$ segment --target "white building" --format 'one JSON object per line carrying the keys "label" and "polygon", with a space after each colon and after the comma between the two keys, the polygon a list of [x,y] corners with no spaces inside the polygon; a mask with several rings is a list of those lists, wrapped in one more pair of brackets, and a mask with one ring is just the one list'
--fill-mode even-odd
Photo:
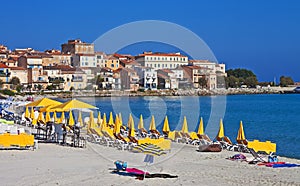
{"label": "white building", "polygon": [[136,57],[136,61],[142,65],[143,66],[152,68],[156,70],[159,69],[171,69],[175,68],[179,66],[186,65],[188,64],[188,57],[180,54],[181,53],[159,53],[145,52]]}
{"label": "white building", "polygon": [[157,75],[157,71],[156,73],[155,69],[148,67],[135,67],[134,69],[137,73],[140,79],[141,84],[143,85],[145,90],[157,90],[158,80]]}
{"label": "white building", "polygon": [[74,67],[97,67],[96,55],[94,54],[74,54],[76,55],[72,55],[72,60],[71,65]]}

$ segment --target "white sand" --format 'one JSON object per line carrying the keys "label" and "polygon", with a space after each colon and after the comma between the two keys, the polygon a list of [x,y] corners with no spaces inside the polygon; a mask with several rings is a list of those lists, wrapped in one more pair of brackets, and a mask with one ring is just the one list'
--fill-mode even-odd
{"label": "white sand", "polygon": [[[96,144],[89,143],[86,149],[66,147],[53,144],[39,144],[39,149],[33,151],[21,150],[4,150],[0,151],[0,184],[3,185],[142,185],[244,185],[300,185],[300,167],[292,168],[271,168],[254,165],[250,165],[245,162],[236,162],[224,159],[227,157],[232,156],[235,152],[224,151],[220,153],[201,153],[196,151],[196,147],[192,146],[185,146],[178,144],[172,144],[172,151],[168,155],[160,157],[155,157],[155,163],[146,169],[152,173],[167,173],[180,176],[179,177],[170,179],[156,178],[147,179],[143,181],[137,180],[133,177],[112,174],[110,169],[115,167],[113,163],[116,160],[123,160],[128,162],[128,167],[133,167],[143,169],[145,168],[143,161],[145,155],[138,153],[133,153],[126,151],[120,151],[114,148],[106,147]],[[300,160],[290,159],[279,157],[279,160],[294,163],[300,164]],[[253,159],[250,154],[245,154],[249,160]]]}

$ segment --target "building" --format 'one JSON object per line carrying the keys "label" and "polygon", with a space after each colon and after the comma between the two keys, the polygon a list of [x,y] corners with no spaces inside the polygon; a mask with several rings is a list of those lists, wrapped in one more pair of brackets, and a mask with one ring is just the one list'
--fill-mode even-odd
{"label": "building", "polygon": [[180,54],[181,53],[159,53],[145,52],[136,57],[136,61],[142,65],[143,66],[153,68],[156,70],[159,69],[171,69],[175,68],[179,66],[186,65],[188,64],[188,57]]}
{"label": "building", "polygon": [[18,67],[21,67],[27,69],[27,80],[28,84],[32,84],[33,86],[36,84],[46,84],[48,83],[47,76],[44,75],[43,70],[42,61],[42,57],[37,55],[29,55],[25,56],[25,55],[18,58]]}
{"label": "building", "polygon": [[45,51],[48,55],[49,53],[52,57],[52,64],[48,65],[44,65],[42,66],[47,66],[64,65],[71,65],[71,54],[64,54],[62,53],[58,50],[47,50]]}
{"label": "building", "polygon": [[128,68],[123,68],[118,71],[120,71],[121,83],[121,89],[124,90],[137,91],[139,88],[139,77],[136,71],[132,69]]}
{"label": "building", "polygon": [[138,67],[134,67],[134,69],[137,73],[139,77],[140,85],[146,90],[157,90],[158,79],[157,78],[157,73],[154,69],[149,67],[137,66]]}
{"label": "building", "polygon": [[94,44],[82,42],[80,39],[76,39],[74,40],[68,40],[68,42],[61,45],[62,50],[61,50],[63,54],[93,54],[95,53],[94,48]]}
{"label": "building", "polygon": [[47,66],[43,67],[44,71],[48,78],[48,85],[53,85],[57,86],[60,90],[68,91],[72,89],[78,90],[83,89],[87,87],[87,77],[85,73],[81,70],[75,68],[68,65],[57,65],[55,66]]}
{"label": "building", "polygon": [[[179,78],[177,78],[177,73],[173,72],[173,70],[169,69],[160,69],[162,70],[157,70],[158,78],[158,88],[163,89],[178,89],[179,87]],[[183,71],[182,72],[183,74]]]}
{"label": "building", "polygon": [[216,89],[217,87],[217,82],[216,73],[214,73],[211,69],[198,66],[182,66],[183,69],[186,76],[189,80],[189,81],[193,83],[193,87],[196,88],[206,88],[210,90],[212,89]]}
{"label": "building", "polygon": [[97,67],[96,55],[94,54],[81,54],[77,53],[79,54],[72,55],[71,60],[71,66],[76,67]]}
{"label": "building", "polygon": [[120,66],[119,67],[119,62],[120,62],[118,58],[114,57],[114,55],[112,54],[109,55],[108,54],[104,60],[104,67],[110,68],[112,70],[117,70]]}
{"label": "building", "polygon": [[96,66],[101,68],[105,67],[105,60],[107,57],[105,53],[103,52],[95,52],[96,59],[97,61],[96,62]]}
{"label": "building", "polygon": [[10,81],[11,75],[10,68],[6,65],[2,63],[0,63],[0,79],[4,84],[8,84]]}

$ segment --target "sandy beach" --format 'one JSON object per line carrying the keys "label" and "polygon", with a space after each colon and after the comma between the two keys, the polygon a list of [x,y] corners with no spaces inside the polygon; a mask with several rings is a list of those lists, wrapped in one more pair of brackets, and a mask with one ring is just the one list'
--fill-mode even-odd
{"label": "sandy beach", "polygon": [[[26,150],[3,150],[0,154],[0,174],[1,185],[142,185],[240,185],[244,184],[249,185],[300,185],[300,168],[272,168],[255,165],[251,165],[246,162],[238,162],[224,159],[237,153],[235,152],[223,151],[220,153],[211,153],[197,152],[195,146],[177,144],[173,143],[171,152],[163,156],[155,157],[154,163],[147,167],[147,171],[151,173],[166,173],[179,176],[176,178],[149,178],[142,181],[129,176],[115,174],[110,172],[115,168],[113,162],[116,160],[128,161],[128,167],[133,167],[145,170],[145,164],[143,161],[145,155],[140,153],[134,153],[127,151],[120,151],[114,148],[102,146],[97,144],[88,143],[87,149],[67,147],[54,144],[44,144],[40,143],[38,149],[34,151]],[[279,157],[279,160],[292,163],[300,163],[300,160]],[[248,161],[254,158],[249,154],[245,154]]]}

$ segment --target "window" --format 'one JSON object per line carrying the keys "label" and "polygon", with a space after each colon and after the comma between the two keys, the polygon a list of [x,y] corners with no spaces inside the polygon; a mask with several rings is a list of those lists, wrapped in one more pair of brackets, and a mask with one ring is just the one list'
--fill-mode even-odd
{"label": "window", "polygon": [[150,57],[150,60],[152,60],[152,57]]}
{"label": "window", "polygon": [[156,67],[156,64],[154,64],[154,67]]}
{"label": "window", "polygon": [[111,64],[111,67],[114,68],[114,64]]}
{"label": "window", "polygon": [[156,60],[156,57],[154,57],[154,60]]}
{"label": "window", "polygon": [[164,68],[164,64],[162,64],[162,68]]}
{"label": "window", "polygon": [[82,62],[82,66],[84,66],[84,62]]}
{"label": "window", "polygon": [[146,57],[146,60],[148,60],[148,57]]}
{"label": "window", "polygon": [[85,62],[85,65],[88,66],[88,62]]}
{"label": "window", "polygon": [[93,66],[96,66],[95,62],[94,64],[93,62]]}
{"label": "window", "polygon": [[117,69],[119,67],[117,63],[116,65]]}
{"label": "window", "polygon": [[160,57],[158,57],[158,60],[160,60]]}
{"label": "window", "polygon": [[160,68],[160,64],[158,64],[158,68]]}

